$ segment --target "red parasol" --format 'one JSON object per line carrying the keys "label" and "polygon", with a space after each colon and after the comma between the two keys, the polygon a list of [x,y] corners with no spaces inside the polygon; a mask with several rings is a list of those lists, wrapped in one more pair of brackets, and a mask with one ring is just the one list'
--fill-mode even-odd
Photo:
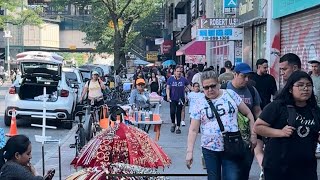
{"label": "red parasol", "polygon": [[116,124],[114,128],[109,128],[99,134],[91,140],[90,140],[86,146],[84,146],[79,155],[71,163],[76,167],[80,166],[82,167],[86,167],[107,166],[111,163],[122,163],[141,166],[141,167],[154,168],[169,166],[171,162],[170,158],[166,154],[157,144],[154,140],[149,137],[147,133],[133,126],[127,125],[122,123]]}
{"label": "red parasol", "polygon": [[[144,176],[124,176],[126,175],[131,175],[136,174],[134,175],[145,174],[151,175],[155,174],[155,175],[159,174],[159,176],[152,176],[160,180],[166,178],[161,176],[157,171],[149,168],[144,168],[139,166],[120,163],[114,163],[116,164],[111,164],[107,167],[97,167],[84,169],[80,171],[74,173],[67,177],[66,180],[86,180],[97,179],[101,180],[114,179],[127,179],[134,180],[147,179],[152,177],[150,176],[148,177]],[[116,175],[118,176],[111,176],[111,174]]]}

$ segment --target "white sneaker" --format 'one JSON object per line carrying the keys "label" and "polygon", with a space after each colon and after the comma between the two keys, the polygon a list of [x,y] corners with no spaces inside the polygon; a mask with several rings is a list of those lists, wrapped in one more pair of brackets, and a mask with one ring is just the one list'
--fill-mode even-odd
{"label": "white sneaker", "polygon": [[185,121],[181,121],[181,125],[183,126],[187,125],[185,123]]}

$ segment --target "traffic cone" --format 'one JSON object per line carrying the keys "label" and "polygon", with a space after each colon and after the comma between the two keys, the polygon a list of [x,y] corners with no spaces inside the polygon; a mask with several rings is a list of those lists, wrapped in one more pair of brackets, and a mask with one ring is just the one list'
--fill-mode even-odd
{"label": "traffic cone", "polygon": [[6,134],[6,136],[10,137],[14,136],[18,134],[17,131],[16,116],[15,109],[12,110],[12,115],[10,129],[8,134]]}

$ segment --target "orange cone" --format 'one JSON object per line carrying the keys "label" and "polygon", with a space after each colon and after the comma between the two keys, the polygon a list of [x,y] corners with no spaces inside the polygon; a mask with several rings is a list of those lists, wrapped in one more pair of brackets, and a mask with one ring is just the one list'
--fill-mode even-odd
{"label": "orange cone", "polygon": [[17,131],[16,116],[15,109],[12,110],[12,115],[10,129],[8,134],[6,134],[6,136],[10,137],[14,136],[18,134]]}

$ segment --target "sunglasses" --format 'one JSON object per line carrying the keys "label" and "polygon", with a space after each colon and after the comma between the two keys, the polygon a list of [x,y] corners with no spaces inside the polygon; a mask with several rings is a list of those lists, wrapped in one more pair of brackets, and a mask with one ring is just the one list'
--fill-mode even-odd
{"label": "sunglasses", "polygon": [[212,85],[204,86],[203,87],[204,90],[209,90],[209,88],[214,89],[217,87],[217,84],[210,84]]}
{"label": "sunglasses", "polygon": [[140,83],[136,85],[140,86],[144,86],[146,85],[142,83]]}

